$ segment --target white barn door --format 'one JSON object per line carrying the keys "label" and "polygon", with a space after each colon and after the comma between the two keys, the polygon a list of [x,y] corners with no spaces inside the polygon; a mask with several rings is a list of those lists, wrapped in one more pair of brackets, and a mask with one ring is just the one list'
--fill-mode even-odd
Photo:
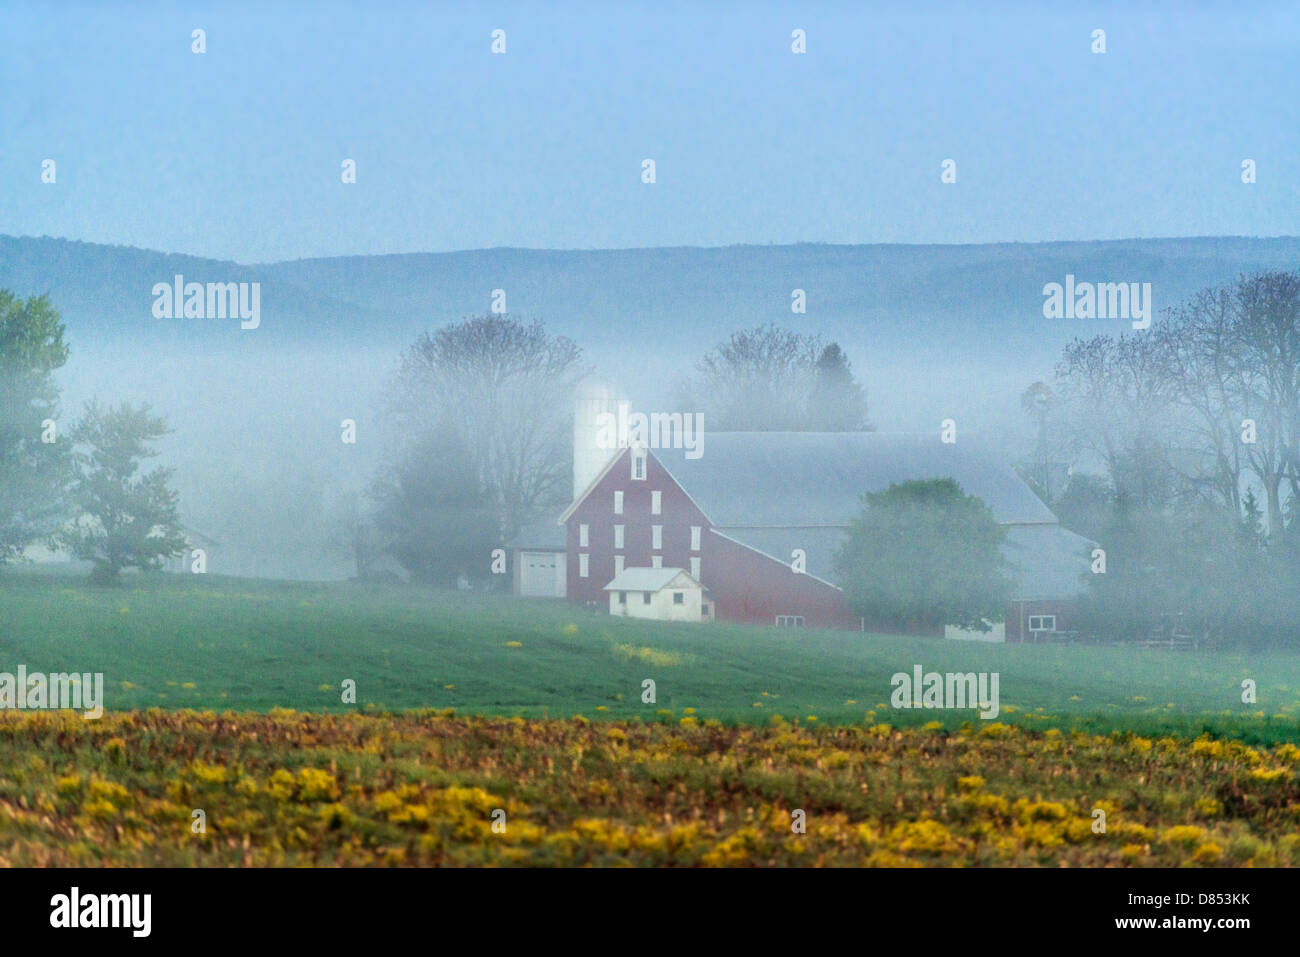
{"label": "white barn door", "polygon": [[549,552],[534,552],[522,551],[520,555],[521,566],[520,585],[520,594],[525,597],[564,597],[565,587],[563,553]]}

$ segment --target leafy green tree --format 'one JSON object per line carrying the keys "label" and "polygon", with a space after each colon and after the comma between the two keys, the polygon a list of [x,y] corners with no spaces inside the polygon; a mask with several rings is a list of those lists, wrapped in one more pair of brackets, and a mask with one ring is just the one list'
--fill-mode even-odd
{"label": "leafy green tree", "polygon": [[1004,618],[1014,585],[1004,574],[1006,563],[1000,549],[1005,533],[986,504],[976,497],[965,495],[955,480],[911,480],[863,497],[863,511],[851,522],[847,539],[836,556],[836,568],[849,603],[857,615],[875,621],[930,628],[951,625],[982,631]]}
{"label": "leafy green tree", "polygon": [[448,429],[428,436],[406,452],[391,473],[376,482],[372,493],[377,504],[374,522],[386,550],[416,582],[454,587],[460,575],[479,580],[489,571],[492,549],[497,542],[497,519],[492,496],[476,472],[470,452],[455,430]]}
{"label": "leafy green tree", "polygon": [[70,473],[69,442],[58,434],[59,391],[52,374],[66,363],[68,353],[59,314],[44,295],[21,301],[9,291],[0,289],[0,564],[20,556],[27,547],[42,540],[53,543],[53,537],[65,514],[65,492]]}
{"label": "leafy green tree", "polygon": [[77,516],[61,536],[74,556],[94,563],[93,579],[102,584],[114,583],[124,568],[158,569],[168,557],[182,553],[187,541],[180,524],[178,494],[168,486],[173,470],[160,467],[141,475],[141,461],[158,455],[151,445],[168,433],[164,418],[152,415],[148,406],[134,407],[126,403],[108,409],[92,401],[71,434],[78,448],[74,456],[76,472],[71,497]]}

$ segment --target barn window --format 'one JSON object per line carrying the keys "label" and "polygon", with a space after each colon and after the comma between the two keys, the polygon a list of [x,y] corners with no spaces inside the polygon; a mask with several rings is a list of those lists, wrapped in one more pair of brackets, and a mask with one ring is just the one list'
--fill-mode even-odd
{"label": "barn window", "polygon": [[646,477],[646,453],[644,449],[633,449],[631,456],[631,480],[644,481]]}
{"label": "barn window", "polygon": [[662,525],[652,525],[652,549],[662,549]]}
{"label": "barn window", "polygon": [[652,593],[647,591],[642,593],[643,595],[643,604],[651,604],[651,597]]}
{"label": "barn window", "polygon": [[652,555],[652,568],[662,568],[662,555]]}
{"label": "barn window", "polygon": [[800,628],[804,627],[804,616],[778,615],[775,620],[777,628]]}
{"label": "barn window", "polygon": [[690,575],[698,581],[700,579],[701,559],[698,557],[692,557],[690,560]]}
{"label": "barn window", "polygon": [[702,608],[702,616],[706,618],[709,614],[709,605],[706,603],[702,603],[701,610]]}
{"label": "barn window", "polygon": [[618,594],[618,603],[621,605],[627,605],[627,591],[619,591]]}
{"label": "barn window", "polygon": [[622,490],[614,490],[614,514],[618,515],[622,515],[624,511],[624,494]]}
{"label": "barn window", "polygon": [[616,524],[614,527],[614,549],[620,549],[624,548],[624,530],[625,526],[621,524]]}
{"label": "barn window", "polygon": [[624,569],[624,556],[620,555],[616,555],[614,558],[614,567],[616,576],[622,573]]}
{"label": "barn window", "polygon": [[579,547],[588,547],[589,543],[589,526],[586,524],[579,524]]}
{"label": "barn window", "polygon": [[684,605],[684,593],[680,592],[673,592],[673,605]]}
{"label": "barn window", "polygon": [[585,578],[589,577],[589,556],[585,553],[579,554],[579,573],[580,577]]}
{"label": "barn window", "polygon": [[661,514],[662,508],[662,493],[658,490],[651,491],[651,511],[652,515],[657,515]]}
{"label": "barn window", "polygon": [[690,526],[690,549],[697,552],[701,547],[701,532],[702,530],[700,526]]}
{"label": "barn window", "polygon": [[1043,631],[1054,632],[1056,629],[1056,616],[1052,615],[1044,615],[1040,616],[1029,616],[1028,623],[1028,627],[1030,631]]}

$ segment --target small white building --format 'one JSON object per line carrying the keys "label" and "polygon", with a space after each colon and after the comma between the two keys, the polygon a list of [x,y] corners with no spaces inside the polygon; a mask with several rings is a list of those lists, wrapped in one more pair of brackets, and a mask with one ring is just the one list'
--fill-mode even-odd
{"label": "small white building", "polygon": [[552,521],[525,526],[506,546],[512,556],[512,592],[519,597],[564,598],[566,593],[566,533],[564,528]]}
{"label": "small white building", "polygon": [[713,604],[706,589],[686,571],[680,568],[627,567],[603,588],[609,595],[611,615],[670,621],[712,621],[714,616]]}
{"label": "small white building", "polygon": [[179,574],[193,574],[200,568],[195,564],[202,558],[201,570],[206,571],[214,549],[219,543],[209,537],[186,526],[181,527],[187,540],[182,552],[164,559],[163,568],[168,572]]}
{"label": "small white building", "polygon": [[1006,627],[1004,622],[991,623],[985,620],[989,627],[989,631],[981,631],[973,629],[966,629],[951,625],[944,625],[944,638],[951,640],[960,640],[1001,643],[1006,641]]}

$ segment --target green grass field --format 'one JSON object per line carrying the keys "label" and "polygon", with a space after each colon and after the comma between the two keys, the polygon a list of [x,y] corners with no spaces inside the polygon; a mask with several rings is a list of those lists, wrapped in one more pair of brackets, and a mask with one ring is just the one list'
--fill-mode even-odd
{"label": "green grass field", "polygon": [[[80,576],[14,569],[0,572],[0,670],[104,672],[107,709],[116,711],[151,707],[266,711],[275,707],[323,711],[453,708],[462,713],[678,720],[688,712],[726,722],[767,722],[775,714],[832,723],[981,723],[974,712],[889,709],[890,675],[920,664],[927,670],[1000,673],[1001,721],[1041,726],[1196,734],[1203,730],[1264,744],[1300,740],[1300,657],[1278,653],[1256,655],[1145,651],[1112,648],[988,645],[882,635],[766,629],[725,624],[675,625],[624,620],[560,603],[392,586],[268,582],[208,576],[133,576],[120,589],[94,589]],[[338,688],[346,678],[356,681],[357,705],[342,705]],[[1258,705],[1241,704],[1241,681],[1257,682]],[[641,681],[655,679],[657,703],[641,703]]]}

